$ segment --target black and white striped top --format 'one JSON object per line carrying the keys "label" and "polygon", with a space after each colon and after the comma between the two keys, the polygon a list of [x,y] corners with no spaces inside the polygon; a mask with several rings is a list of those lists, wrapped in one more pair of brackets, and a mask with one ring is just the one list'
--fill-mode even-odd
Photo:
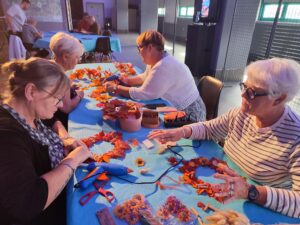
{"label": "black and white striped top", "polygon": [[263,128],[256,127],[254,116],[240,112],[239,108],[234,109],[223,115],[213,120],[191,125],[192,131],[191,139],[207,139],[218,140],[225,139],[224,151],[250,178],[266,187],[267,191],[267,201],[265,206],[273,210],[292,217],[300,218],[300,117],[296,114],[287,106],[282,116],[276,123],[269,127]]}

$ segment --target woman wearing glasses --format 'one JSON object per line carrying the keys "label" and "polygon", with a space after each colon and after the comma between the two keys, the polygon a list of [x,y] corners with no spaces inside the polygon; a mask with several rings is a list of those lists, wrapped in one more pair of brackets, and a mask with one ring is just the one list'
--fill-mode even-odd
{"label": "woman wearing glasses", "polygon": [[[80,59],[83,54],[84,50],[82,45],[79,40],[70,35],[62,32],[59,32],[51,37],[50,44],[50,48],[54,54],[54,61],[63,67],[64,71],[68,71],[74,69],[74,68],[80,60]],[[75,108],[76,108],[79,103],[84,96],[84,92],[78,89],[77,85],[72,85],[71,90],[66,92],[65,97],[63,101],[63,106],[59,107],[59,109],[55,115],[55,118],[59,119],[63,124],[66,129],[68,129],[68,114]]]}
{"label": "woman wearing glasses", "polygon": [[245,69],[246,81],[241,84],[242,98],[242,103],[240,108],[233,109],[227,113],[213,120],[201,123],[197,123],[172,130],[155,130],[148,137],[160,139],[163,143],[171,140],[176,141],[182,138],[220,140],[225,139],[224,152],[253,180],[259,185],[249,185],[244,178],[238,176],[216,175],[217,178],[223,179],[225,183],[215,186],[220,189],[218,195],[225,197],[225,202],[237,199],[247,199],[277,212],[293,217],[300,218],[299,202],[300,198],[300,117],[286,105],[298,92],[300,85],[300,66],[297,62],[287,59],[273,58],[252,63]]}
{"label": "woman wearing glasses", "polygon": [[107,82],[106,85],[107,91],[118,94],[125,97],[129,97],[133,99],[142,100],[150,100],[160,98],[166,100],[179,110],[185,111],[187,115],[190,115],[190,118],[195,121],[204,121],[206,117],[206,109],[197,89],[194,79],[190,71],[186,65],[178,61],[173,57],[167,54],[164,50],[164,45],[165,41],[163,36],[159,32],[152,30],[148,30],[139,35],[136,41],[139,53],[143,61],[147,66],[145,72],[137,76],[129,77],[130,78],[121,77],[122,81],[130,87],[118,85],[112,82]]}
{"label": "woman wearing glasses", "polygon": [[80,142],[69,151],[65,147],[61,139],[67,134],[62,132],[56,133],[44,126],[40,119],[50,119],[58,108],[63,106],[62,99],[66,90],[70,88],[69,81],[60,66],[53,62],[43,59],[31,58],[27,60],[8,62],[2,66],[1,82],[0,127],[0,144],[1,148],[0,155],[0,225],[21,224],[55,224],[60,225],[65,224],[65,197],[63,190],[77,166],[92,155],[86,146]]}

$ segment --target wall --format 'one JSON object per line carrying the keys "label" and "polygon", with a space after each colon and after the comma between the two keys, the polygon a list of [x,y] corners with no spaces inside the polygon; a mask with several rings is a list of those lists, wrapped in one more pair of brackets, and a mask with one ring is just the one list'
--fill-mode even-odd
{"label": "wall", "polygon": [[83,8],[85,12],[86,10],[86,4],[87,2],[94,3],[104,3],[104,18],[112,18],[112,28],[115,29],[116,29],[116,16],[115,12],[116,2],[114,2],[119,0],[83,0]]}
{"label": "wall", "polygon": [[146,30],[151,29],[157,30],[158,18],[158,0],[150,0],[152,1],[146,0],[141,0],[140,13],[141,13],[140,32],[142,32]]}
{"label": "wall", "polygon": [[116,4],[117,28],[117,32],[128,32],[128,0],[116,0]]}
{"label": "wall", "polygon": [[224,81],[240,81],[243,76],[243,71],[247,64],[248,53],[249,53],[253,35],[255,22],[260,0],[225,0],[223,7],[223,12],[220,19],[221,23],[218,24],[215,42],[213,62],[216,69],[215,73],[218,78]]}
{"label": "wall", "polygon": [[[43,31],[63,30],[67,30],[67,17],[66,13],[65,0],[54,0],[50,1],[44,0],[31,0],[31,5],[30,9],[26,12],[27,17],[31,16],[37,18],[38,22],[37,28]],[[4,11],[6,11],[12,2],[16,2],[18,3],[21,1],[17,0],[12,1],[8,0],[3,0],[5,1],[1,1]]]}

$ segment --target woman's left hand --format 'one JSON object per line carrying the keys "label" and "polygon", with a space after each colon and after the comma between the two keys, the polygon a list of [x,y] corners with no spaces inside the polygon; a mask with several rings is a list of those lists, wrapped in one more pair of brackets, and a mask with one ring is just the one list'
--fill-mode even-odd
{"label": "woman's left hand", "polygon": [[225,183],[217,184],[212,184],[212,190],[217,193],[214,195],[217,197],[223,197],[224,199],[224,203],[227,203],[233,200],[238,199],[247,199],[248,194],[248,190],[250,186],[247,182],[245,178],[240,176],[236,176],[234,177],[218,173],[213,176],[216,178],[221,179],[225,181]]}
{"label": "woman's left hand", "polygon": [[114,82],[105,82],[104,85],[108,93],[114,93],[116,89],[116,85],[117,86]]}

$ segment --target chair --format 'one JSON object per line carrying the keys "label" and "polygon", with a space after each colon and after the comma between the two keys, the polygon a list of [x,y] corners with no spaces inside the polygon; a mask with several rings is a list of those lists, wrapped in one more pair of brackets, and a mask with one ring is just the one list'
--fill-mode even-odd
{"label": "chair", "polygon": [[[112,52],[110,42],[110,38],[108,37],[99,37],[96,42],[96,46],[94,52],[95,56],[96,54],[100,54],[100,62],[104,62],[103,61],[107,62],[111,62],[112,60]],[[96,60],[96,57],[95,58]]]}
{"label": "chair", "polygon": [[200,95],[206,107],[206,119],[209,120],[216,118],[218,114],[218,110],[220,95],[222,89],[224,85],[221,81],[211,76],[203,76],[200,80],[197,87]]}

